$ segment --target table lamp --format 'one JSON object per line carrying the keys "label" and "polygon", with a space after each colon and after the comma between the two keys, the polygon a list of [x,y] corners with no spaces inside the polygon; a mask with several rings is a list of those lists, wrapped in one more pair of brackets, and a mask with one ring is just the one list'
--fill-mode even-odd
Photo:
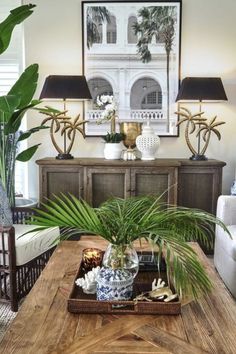
{"label": "table lamp", "polygon": [[[226,123],[224,122],[216,122],[216,115],[208,124],[206,118],[203,117],[204,112],[202,112],[201,105],[203,101],[225,101],[227,98],[221,79],[217,77],[187,77],[182,80],[182,82],[175,102],[199,101],[199,112],[195,114],[191,114],[189,110],[183,107],[176,113],[183,117],[176,125],[181,125],[184,121],[187,121],[185,133],[186,142],[193,155],[189,158],[192,160],[207,160],[207,158],[204,154],[208,146],[211,134],[213,131],[217,136],[219,140],[222,137],[216,127]],[[198,130],[196,134],[198,140],[197,143],[197,149],[194,148],[190,141],[189,135],[195,131],[197,124],[198,126]],[[201,133],[205,144],[201,150]]]}
{"label": "table lamp", "polygon": [[[83,130],[79,126],[84,124],[87,121],[79,121],[79,114],[75,119],[73,123],[70,118],[66,116],[66,100],[87,100],[92,99],[85,76],[57,75],[49,75],[46,79],[41,93],[39,99],[48,99],[63,100],[63,106],[64,112],[62,113],[58,111],[53,113],[49,114],[49,119],[45,119],[42,124],[50,119],[51,123],[50,135],[54,146],[58,152],[57,159],[72,159],[73,157],[70,153],[72,147],[74,142],[76,131],[77,129],[83,136],[84,134]],[[62,150],[56,142],[54,134],[58,132],[59,130],[64,138],[64,145]],[[67,145],[67,136],[70,141],[70,145]],[[64,125],[60,126],[61,122]]]}

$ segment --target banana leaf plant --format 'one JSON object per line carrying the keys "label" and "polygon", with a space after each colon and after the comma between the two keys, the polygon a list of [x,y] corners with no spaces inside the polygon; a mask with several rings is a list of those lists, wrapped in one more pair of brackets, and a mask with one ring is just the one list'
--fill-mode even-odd
{"label": "banana leaf plant", "polygon": [[33,64],[26,69],[8,93],[7,95],[0,97],[0,152],[1,150],[0,159],[0,178],[3,186],[7,193],[11,205],[14,206],[14,184],[15,164],[16,160],[21,161],[28,161],[36,151],[40,143],[26,149],[18,154],[19,143],[28,138],[34,133],[42,129],[47,128],[41,126],[35,127],[25,132],[20,132],[19,129],[23,118],[28,109],[32,108],[39,104],[40,100],[31,100],[34,94],[36,89],[38,77],[38,64]]}
{"label": "banana leaf plant", "polygon": [[207,246],[212,243],[214,232],[214,226],[219,225],[229,233],[225,225],[218,219],[214,216],[201,210],[166,205],[161,202],[161,197],[157,198],[147,196],[141,197],[134,197],[126,199],[116,198],[108,200],[97,208],[93,208],[83,200],[79,200],[72,195],[67,196],[63,194],[59,196],[54,196],[54,199],[48,199],[47,202],[42,204],[42,209],[36,209],[36,214],[28,223],[38,225],[33,231],[45,229],[54,226],[59,226],[61,230],[60,240],[70,237],[71,235],[81,233],[99,235],[112,244],[117,246],[129,244],[136,240],[144,238],[153,244],[158,252],[158,265],[160,261],[162,253],[164,253],[167,267],[167,273],[168,279],[172,281],[179,296],[188,294],[192,295],[196,298],[199,294],[209,292],[212,286],[210,281],[203,267],[199,261],[196,254],[187,241],[199,241]]}
{"label": "banana leaf plant", "polygon": [[[30,135],[42,129],[48,128],[41,126],[35,127],[23,133],[19,131],[20,126],[23,118],[28,109],[32,109],[42,101],[36,100],[32,100],[37,86],[38,76],[38,64],[33,64],[27,68],[6,95],[0,97],[0,181],[7,194],[11,206],[13,206],[15,201],[14,194],[15,194],[14,187],[15,164],[16,160],[23,161],[28,161],[36,151],[40,144],[37,144],[23,151],[18,154],[19,143],[24,140],[30,137]],[[22,22],[33,13],[33,9],[35,5],[30,4],[28,5],[24,5],[12,10],[9,15],[4,21],[0,23],[0,55],[8,48],[12,33],[16,25]]]}

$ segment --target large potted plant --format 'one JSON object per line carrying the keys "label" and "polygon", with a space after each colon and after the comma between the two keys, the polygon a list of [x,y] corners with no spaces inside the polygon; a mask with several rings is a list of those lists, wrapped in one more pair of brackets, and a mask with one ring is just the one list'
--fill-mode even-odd
{"label": "large potted plant", "polygon": [[[24,162],[28,161],[35,153],[40,143],[28,148],[23,151],[19,152],[19,146],[20,142],[30,137],[34,133],[46,128],[45,126],[38,126],[24,132],[20,131],[21,122],[28,109],[31,109],[38,105],[41,101],[37,100],[32,100],[37,86],[38,76],[38,64],[33,64],[26,68],[14,85],[6,95],[0,97],[0,188],[2,191],[1,195],[7,195],[11,207],[14,206],[15,200],[15,166],[16,160]],[[20,24],[22,22],[33,13],[33,9],[35,5],[30,4],[18,7],[12,10],[9,15],[0,25],[0,55],[8,48],[12,33],[16,25]]]}
{"label": "large potted plant", "polygon": [[[54,226],[60,226],[62,230],[61,239],[65,239],[77,232],[99,235],[108,241],[116,251],[113,255],[113,262],[119,268],[125,267],[125,251],[128,245],[132,245],[133,241],[143,238],[152,242],[158,252],[158,264],[164,250],[167,269],[167,278],[172,281],[179,296],[183,294],[190,294],[196,297],[200,293],[208,292],[211,288],[211,282],[197,257],[195,252],[187,242],[191,240],[198,241],[207,245],[211,244],[214,231],[213,225],[216,224],[227,230],[226,226],[218,219],[204,211],[161,204],[160,198],[148,197],[136,197],[125,199],[116,198],[106,201],[98,208],[93,208],[84,201],[79,200],[73,196],[60,195],[62,196],[54,196],[55,200],[48,200],[47,204],[43,204],[43,209],[38,209],[31,223],[38,225],[38,229],[43,229]],[[118,259],[115,258],[117,253]]]}

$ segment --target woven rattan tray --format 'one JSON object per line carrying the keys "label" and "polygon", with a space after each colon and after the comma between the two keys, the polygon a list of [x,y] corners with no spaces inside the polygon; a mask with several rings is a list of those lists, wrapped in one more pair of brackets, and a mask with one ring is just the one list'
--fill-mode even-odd
{"label": "woven rattan tray", "polygon": [[[116,313],[139,314],[152,314],[175,315],[181,313],[181,303],[178,299],[168,303],[156,301],[150,302],[144,301],[140,301],[136,303],[132,300],[128,301],[100,301],[96,300],[96,294],[85,294],[80,287],[76,286],[74,281],[73,287],[68,299],[68,311],[74,313],[83,313],[112,314]],[[157,272],[153,270],[147,271],[141,269],[134,281],[133,292],[133,298],[143,292],[150,291],[153,279],[158,277]],[[81,264],[74,280],[85,275]],[[163,280],[166,280],[166,275],[164,272],[161,276]]]}

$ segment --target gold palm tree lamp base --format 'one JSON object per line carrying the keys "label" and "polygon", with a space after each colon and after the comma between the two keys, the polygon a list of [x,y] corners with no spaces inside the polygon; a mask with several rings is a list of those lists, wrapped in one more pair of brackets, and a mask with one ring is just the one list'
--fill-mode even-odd
{"label": "gold palm tree lamp base", "polygon": [[[202,116],[205,113],[200,111],[200,112],[193,114],[192,115],[191,111],[184,107],[180,107],[179,111],[175,113],[182,117],[176,125],[178,126],[182,124],[183,122],[187,122],[185,129],[185,139],[188,147],[192,153],[190,160],[197,161],[202,161],[207,160],[205,153],[208,147],[210,140],[211,134],[214,133],[220,141],[221,137],[220,133],[216,127],[226,123],[222,121],[216,122],[217,116],[213,117],[208,123],[207,119]],[[196,131],[197,127],[196,137],[198,140],[198,145],[197,149],[194,148],[190,140],[190,135]],[[202,148],[200,147],[201,139],[202,138],[204,144]]]}
{"label": "gold palm tree lamp base", "polygon": [[[53,110],[51,113],[50,110],[51,108],[46,106],[46,109],[42,110],[41,109],[41,113],[48,116],[42,121],[41,125],[45,125],[46,123],[51,121],[50,130],[50,134],[51,140],[54,146],[58,153],[55,159],[63,160],[70,159],[74,159],[70,152],[74,143],[75,138],[76,134],[76,131],[79,131],[84,138],[84,129],[81,128],[80,125],[84,125],[87,121],[83,120],[80,120],[80,114],[72,121],[71,117],[66,116],[67,111],[59,112],[61,111]],[[56,140],[56,135],[57,133],[64,137],[64,145],[62,150]],[[66,144],[67,139],[69,140],[69,145]]]}

